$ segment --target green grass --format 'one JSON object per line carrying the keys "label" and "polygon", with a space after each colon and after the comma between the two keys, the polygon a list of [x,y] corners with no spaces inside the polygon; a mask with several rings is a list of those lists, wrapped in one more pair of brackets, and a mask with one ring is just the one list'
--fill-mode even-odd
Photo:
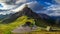
{"label": "green grass", "polygon": [[0,24],[0,32],[3,34],[11,34],[11,31],[16,28],[20,26],[21,25],[25,24],[25,22],[30,21],[31,23],[35,23],[34,19],[28,19],[28,17],[26,16],[22,16],[22,17],[17,18],[19,19],[15,19],[17,20],[13,22],[8,24]]}

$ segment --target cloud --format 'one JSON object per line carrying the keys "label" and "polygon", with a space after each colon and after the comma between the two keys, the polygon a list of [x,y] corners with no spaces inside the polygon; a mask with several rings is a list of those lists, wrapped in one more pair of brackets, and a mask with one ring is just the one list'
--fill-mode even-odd
{"label": "cloud", "polygon": [[37,1],[33,1],[31,2],[25,3],[22,5],[20,6],[19,4],[19,7],[14,9],[13,11],[16,11],[14,12],[21,10],[24,6],[24,4],[27,4],[29,8],[30,8],[34,11],[36,12],[42,10],[44,6],[40,5]]}
{"label": "cloud", "polygon": [[[32,10],[35,11],[36,13],[43,9],[44,6],[40,5],[37,1],[34,0],[20,0],[16,2],[17,5],[15,6],[15,5],[7,5],[3,3],[3,5],[4,7],[3,8],[0,8],[0,9],[3,9],[3,10],[5,9],[8,10],[8,9],[16,10],[18,8],[22,9],[22,8],[20,8],[22,4],[27,4],[29,8],[30,7]],[[5,14],[7,14],[7,13],[13,13],[10,10],[9,12],[5,11]],[[14,9],[11,8],[14,8]],[[22,4],[21,3],[22,3]],[[21,5],[20,4],[21,4]],[[4,12],[3,12],[4,13]],[[1,14],[2,14],[2,13]]]}
{"label": "cloud", "polygon": [[[0,9],[3,10],[3,11],[0,12],[0,14],[6,15],[5,14],[10,14],[10,13],[14,13],[10,11],[4,11],[4,10],[9,10],[9,9],[12,9],[13,10],[16,9],[16,8],[21,7],[22,4],[28,3],[33,0],[19,0],[19,1],[17,1],[18,2],[17,5],[8,5],[9,4],[3,3],[3,2],[0,2],[0,4],[2,4],[3,7],[1,8]],[[21,4],[21,5],[18,4]],[[13,9],[13,8],[15,8]],[[22,4],[21,3],[22,3]]]}
{"label": "cloud", "polygon": [[49,6],[45,12],[47,14],[51,16],[60,16],[60,5],[51,5],[50,8]]}
{"label": "cloud", "polygon": [[60,4],[60,0],[55,0],[56,2]]}
{"label": "cloud", "polygon": [[40,5],[37,1],[32,1],[34,2],[27,3],[30,8],[35,11],[39,11],[43,9],[44,6]]}
{"label": "cloud", "polygon": [[34,1],[36,0],[17,0],[16,4],[23,3],[27,3],[33,1]]}

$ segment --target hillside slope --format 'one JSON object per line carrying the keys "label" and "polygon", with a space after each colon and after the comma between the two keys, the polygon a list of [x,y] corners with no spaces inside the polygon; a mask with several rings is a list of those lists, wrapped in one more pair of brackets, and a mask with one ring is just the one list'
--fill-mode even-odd
{"label": "hillside slope", "polygon": [[0,24],[0,32],[4,34],[11,34],[11,31],[16,28],[20,26],[26,24],[24,23],[28,21],[34,23],[35,23],[34,20],[35,19],[26,19],[29,17],[25,16],[22,16],[20,17],[13,22],[8,24]]}
{"label": "hillside slope", "polygon": [[17,27],[25,24],[25,22],[29,21],[29,22],[33,23],[38,26],[41,27],[46,27],[47,26],[47,22],[43,19],[42,18],[42,17],[38,15],[38,14],[34,12],[26,5],[25,6],[20,12],[20,10],[17,12],[7,17],[1,21],[0,27],[0,31],[4,33],[3,34],[7,33],[5,34],[10,34],[13,29]]}

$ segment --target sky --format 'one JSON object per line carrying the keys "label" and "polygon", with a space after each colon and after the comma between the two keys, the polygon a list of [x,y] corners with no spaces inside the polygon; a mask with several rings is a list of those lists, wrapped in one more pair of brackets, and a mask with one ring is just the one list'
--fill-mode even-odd
{"label": "sky", "polygon": [[[48,6],[52,5],[50,4],[55,4],[57,3],[53,0],[35,0],[38,2],[43,5],[47,7]],[[49,3],[49,4],[48,5],[48,3]]]}
{"label": "sky", "polygon": [[[18,2],[23,2],[24,3],[25,2],[36,1],[42,5],[47,6],[45,7],[50,6],[50,4],[54,4],[57,3],[53,0],[21,0]],[[1,8],[1,4],[0,6]]]}
{"label": "sky", "polygon": [[[17,6],[14,5],[6,5],[6,4],[4,4],[3,3],[1,4],[1,2],[0,2],[0,9],[7,9],[8,10],[9,7],[10,9],[15,7],[16,9],[12,9],[12,10],[16,10],[17,9],[17,7],[20,7],[21,6],[21,4],[24,4],[27,3],[29,7],[36,12],[42,12],[48,14],[48,15],[54,15],[55,13],[56,15],[60,16],[60,14],[58,13],[59,11],[51,11],[51,12],[49,11],[51,7],[51,10],[53,9],[56,9],[54,7],[57,7],[57,9],[60,8],[60,7],[59,7],[60,5],[57,7],[57,5],[54,5],[54,4],[57,4],[57,2],[53,0],[20,0],[16,2]],[[44,11],[45,12],[39,10],[42,10],[44,6],[45,7],[45,9],[48,9]],[[7,11],[6,12],[0,12],[0,14],[3,14],[4,13],[4,15],[7,13],[8,13]],[[12,13],[12,12],[9,12],[9,13]],[[10,7],[11,6],[11,7]],[[60,9],[59,9],[60,10]]]}

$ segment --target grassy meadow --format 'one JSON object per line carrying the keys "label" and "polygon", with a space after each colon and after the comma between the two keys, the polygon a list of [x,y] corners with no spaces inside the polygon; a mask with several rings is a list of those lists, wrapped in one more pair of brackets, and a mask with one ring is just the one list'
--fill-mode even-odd
{"label": "grassy meadow", "polygon": [[23,16],[21,17],[17,18],[19,19],[15,19],[17,20],[13,22],[8,24],[0,24],[0,33],[5,34],[11,34],[11,31],[16,28],[20,26],[21,25],[25,24],[25,22],[29,21],[33,23],[34,23],[34,19],[28,19],[30,20],[26,19],[29,17],[25,16]]}

